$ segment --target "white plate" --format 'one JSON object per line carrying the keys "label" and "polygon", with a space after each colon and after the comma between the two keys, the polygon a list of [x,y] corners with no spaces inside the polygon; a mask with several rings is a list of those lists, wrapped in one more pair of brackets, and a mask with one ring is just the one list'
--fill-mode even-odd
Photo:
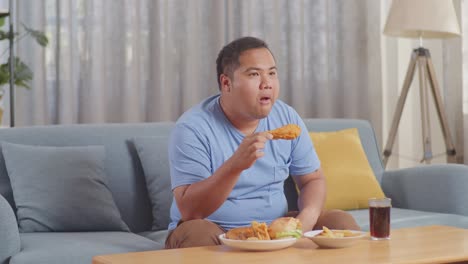
{"label": "white plate", "polygon": [[309,231],[304,233],[304,237],[306,237],[310,239],[319,246],[321,247],[330,248],[340,248],[349,247],[353,245],[359,240],[366,236],[366,232],[358,231],[350,231],[356,234],[356,236],[339,238],[333,238],[317,236],[318,235],[324,231],[320,230],[312,230],[314,231]]}
{"label": "white plate", "polygon": [[297,239],[295,238],[289,238],[274,240],[237,240],[229,239],[225,238],[225,234],[220,234],[219,238],[222,242],[224,244],[231,247],[244,250],[257,251],[268,251],[277,250],[289,247],[296,243]]}

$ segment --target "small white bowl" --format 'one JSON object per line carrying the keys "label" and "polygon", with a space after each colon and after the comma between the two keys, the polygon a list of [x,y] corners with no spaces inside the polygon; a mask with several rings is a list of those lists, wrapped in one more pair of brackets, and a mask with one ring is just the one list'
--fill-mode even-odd
{"label": "small white bowl", "polygon": [[[349,247],[353,245],[359,240],[366,236],[366,232],[352,230],[351,233],[352,232],[357,235],[355,236],[338,238],[334,238],[319,236],[318,235],[324,231],[321,230],[312,230],[314,231],[309,231],[305,233],[304,232],[304,237],[311,239],[316,244],[321,247],[328,248],[340,248]],[[337,230],[333,230],[331,231],[335,231]]]}

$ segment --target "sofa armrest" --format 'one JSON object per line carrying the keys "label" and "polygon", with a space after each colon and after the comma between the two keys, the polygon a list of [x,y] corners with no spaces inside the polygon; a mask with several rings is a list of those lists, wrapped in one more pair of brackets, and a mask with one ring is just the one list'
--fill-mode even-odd
{"label": "sofa armrest", "polygon": [[0,264],[8,263],[11,256],[17,254],[20,250],[20,240],[18,226],[14,212],[10,205],[2,195],[0,195],[0,258]]}
{"label": "sofa armrest", "polygon": [[455,164],[431,165],[388,171],[384,172],[382,179],[382,188],[385,194],[392,199],[392,206],[399,208],[463,215],[468,216],[468,166]]}

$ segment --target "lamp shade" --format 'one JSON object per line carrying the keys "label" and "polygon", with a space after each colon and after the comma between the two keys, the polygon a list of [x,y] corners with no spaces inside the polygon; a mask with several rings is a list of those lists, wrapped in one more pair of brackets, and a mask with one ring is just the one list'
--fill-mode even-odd
{"label": "lamp shade", "polygon": [[397,37],[416,38],[444,38],[460,36],[460,28],[452,0],[393,0],[386,23],[384,30],[385,35]]}

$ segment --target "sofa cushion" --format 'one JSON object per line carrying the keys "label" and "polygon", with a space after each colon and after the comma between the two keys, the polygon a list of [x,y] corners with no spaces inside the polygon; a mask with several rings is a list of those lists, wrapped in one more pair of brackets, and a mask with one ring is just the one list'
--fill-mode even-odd
{"label": "sofa cushion", "polygon": [[138,137],[133,140],[144,172],[145,179],[147,184],[148,192],[152,207],[153,222],[152,225],[152,231],[164,230],[167,229],[170,219],[170,208],[173,198],[170,179],[168,155],[168,141],[167,137]]}
{"label": "sofa cushion", "polygon": [[377,181],[368,161],[360,140],[357,128],[351,128],[337,131],[325,132],[310,132],[310,136],[313,142],[322,166],[326,180],[327,186],[327,194],[325,206],[328,209],[341,209],[346,210],[368,208],[368,198],[375,197],[379,198],[384,197],[383,191]]}
{"label": "sofa cushion", "polygon": [[161,248],[164,248],[166,239],[170,231],[168,230],[161,230],[157,231],[147,231],[139,233],[137,234],[143,236],[145,236],[144,237],[156,242],[161,245]]}
{"label": "sofa cushion", "polygon": [[138,235],[126,232],[67,232],[41,233],[38,232],[34,233],[24,233],[20,234],[22,249],[19,253],[12,257],[9,264],[22,264],[26,263],[45,264],[75,264],[92,263],[93,256],[100,255],[119,253],[154,250],[163,248],[160,244]]}
{"label": "sofa cushion", "polygon": [[15,215],[10,205],[2,195],[0,195],[0,238],[1,242],[0,251],[0,263],[7,263],[8,259],[19,252],[21,247],[18,227]]}
{"label": "sofa cushion", "polygon": [[129,231],[128,227],[123,221],[107,185],[104,166],[105,154],[105,147],[99,146],[59,147],[22,145],[3,142],[2,149],[9,177],[12,185],[13,195],[17,208],[17,215],[20,232],[80,231]]}

